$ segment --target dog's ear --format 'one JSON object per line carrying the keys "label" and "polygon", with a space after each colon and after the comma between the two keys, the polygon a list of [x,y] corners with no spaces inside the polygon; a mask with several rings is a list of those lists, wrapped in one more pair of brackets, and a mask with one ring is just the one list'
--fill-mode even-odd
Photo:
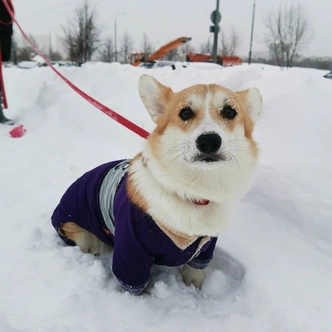
{"label": "dog's ear", "polygon": [[235,93],[238,95],[243,99],[247,107],[248,111],[250,117],[254,123],[256,122],[261,112],[262,108],[262,97],[258,89],[256,88],[251,88],[249,89],[237,92]]}
{"label": "dog's ear", "polygon": [[142,75],[139,80],[139,93],[141,98],[153,121],[156,122],[159,115],[163,114],[165,110],[165,103],[168,97],[172,93],[171,89],[163,85],[151,76],[147,75]]}

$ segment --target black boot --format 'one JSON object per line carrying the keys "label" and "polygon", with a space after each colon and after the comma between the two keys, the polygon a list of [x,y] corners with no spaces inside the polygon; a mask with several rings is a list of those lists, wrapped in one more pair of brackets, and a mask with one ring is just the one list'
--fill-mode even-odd
{"label": "black boot", "polygon": [[6,118],[4,114],[3,113],[3,100],[1,90],[0,93],[0,124],[13,125],[16,123],[13,120]]}
{"label": "black boot", "polygon": [[2,110],[0,110],[0,124],[13,125],[16,123],[12,120],[5,117],[5,115],[4,115]]}

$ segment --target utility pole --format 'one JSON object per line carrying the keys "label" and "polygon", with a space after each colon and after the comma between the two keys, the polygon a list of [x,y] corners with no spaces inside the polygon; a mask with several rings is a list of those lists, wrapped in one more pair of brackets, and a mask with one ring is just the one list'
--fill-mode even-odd
{"label": "utility pole", "polygon": [[114,39],[115,47],[115,62],[117,62],[117,22],[115,17],[114,26],[114,37],[115,41]]}
{"label": "utility pole", "polygon": [[216,63],[217,61],[218,40],[219,26],[220,25],[218,25],[221,19],[221,16],[219,12],[219,4],[220,0],[217,0],[216,9],[216,11],[212,13],[211,20],[213,17],[214,29],[214,34],[213,53],[213,62]]}
{"label": "utility pole", "polygon": [[114,25],[114,38],[115,52],[114,56],[115,54],[115,62],[117,62],[117,18],[119,15],[123,15],[126,13],[122,12],[120,13],[119,13],[115,16]]}
{"label": "utility pole", "polygon": [[251,32],[250,46],[249,55],[248,63],[249,65],[251,64],[252,50],[253,37],[254,31],[255,12],[256,2],[256,0],[254,0],[253,3],[252,21]]}
{"label": "utility pole", "polygon": [[53,59],[51,59],[53,55],[52,40],[51,32],[49,32],[49,59],[51,60]]}

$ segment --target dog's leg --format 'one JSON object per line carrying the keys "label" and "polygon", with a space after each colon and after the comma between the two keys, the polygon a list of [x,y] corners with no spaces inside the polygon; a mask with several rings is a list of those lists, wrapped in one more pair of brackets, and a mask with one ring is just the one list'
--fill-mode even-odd
{"label": "dog's leg", "polygon": [[112,248],[104,243],[98,239],[95,235],[79,226],[73,222],[68,222],[63,224],[59,230],[60,234],[75,242],[81,249],[85,253],[90,253],[94,255],[109,254],[112,250]]}
{"label": "dog's leg", "polygon": [[189,286],[191,284],[193,284],[196,288],[200,289],[205,278],[205,274],[204,274],[203,270],[197,269],[195,269],[191,267],[187,264],[185,264],[180,271],[182,275],[184,283]]}

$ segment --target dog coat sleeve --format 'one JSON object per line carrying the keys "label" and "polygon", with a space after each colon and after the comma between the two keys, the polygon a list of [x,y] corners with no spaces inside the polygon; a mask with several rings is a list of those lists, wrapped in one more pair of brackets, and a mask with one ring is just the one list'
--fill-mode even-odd
{"label": "dog coat sleeve", "polygon": [[120,238],[115,236],[112,269],[114,275],[123,290],[136,295],[140,294],[145,288],[147,286],[150,275],[150,269],[153,264],[153,258],[140,244],[138,240],[131,236],[130,238],[122,239],[118,239]]}
{"label": "dog coat sleeve", "polygon": [[125,290],[133,294],[138,294],[142,292],[147,285],[150,275],[150,269],[154,262],[154,257],[159,249],[160,237],[151,218],[145,214],[135,206],[131,204],[126,206],[122,204],[122,208],[118,209],[115,214],[116,224],[114,238],[114,247],[112,268],[113,272],[121,287]]}
{"label": "dog coat sleeve", "polygon": [[215,237],[211,239],[211,241],[207,244],[208,246],[206,250],[200,252],[197,256],[187,263],[187,264],[193,268],[198,269],[205,269],[209,264],[212,261],[216,244],[217,240],[217,238]]}

